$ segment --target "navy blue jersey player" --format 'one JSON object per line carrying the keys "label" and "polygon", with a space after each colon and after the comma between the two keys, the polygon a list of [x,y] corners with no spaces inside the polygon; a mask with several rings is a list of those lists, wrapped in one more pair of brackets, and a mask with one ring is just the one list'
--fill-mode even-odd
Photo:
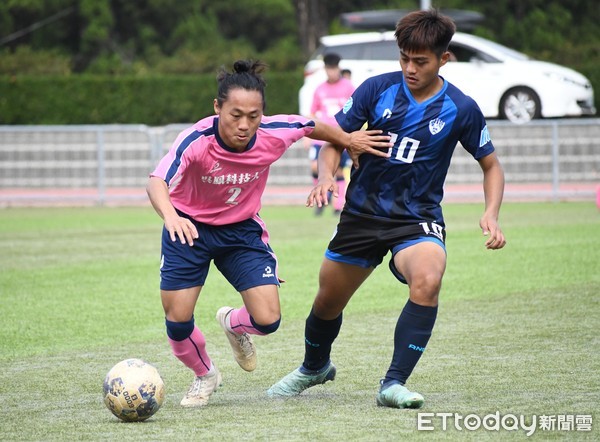
{"label": "navy blue jersey player", "polygon": [[[449,59],[448,45],[455,30],[453,21],[433,10],[410,13],[398,22],[395,34],[400,51],[400,63],[402,70],[370,78],[360,86],[336,118],[340,126],[347,131],[357,130],[366,122],[369,129],[381,129],[391,136],[394,145],[387,158],[366,154],[361,155],[352,173],[345,204],[336,233],[329,245],[320,270],[318,292],[305,325],[305,357],[302,365],[268,389],[269,396],[294,396],[312,386],[334,379],[337,370],[330,359],[331,347],[341,328],[343,310],[354,293],[391,250],[390,269],[397,279],[409,286],[409,298],[397,322],[394,334],[394,350],[389,368],[381,382],[376,398],[378,405],[399,408],[421,408],[424,396],[409,390],[404,386],[428,343],[437,315],[438,297],[446,265],[445,226],[442,210],[443,186],[454,149],[459,142],[480,164],[484,177],[485,209],[480,221],[487,249],[501,249],[506,243],[498,223],[498,217],[504,190],[504,174],[493,147],[483,115],[473,100],[439,76],[439,70]],[[327,204],[327,191],[335,188],[334,174],[340,155],[338,148],[325,144],[319,158],[319,183],[308,196],[307,206]]]}

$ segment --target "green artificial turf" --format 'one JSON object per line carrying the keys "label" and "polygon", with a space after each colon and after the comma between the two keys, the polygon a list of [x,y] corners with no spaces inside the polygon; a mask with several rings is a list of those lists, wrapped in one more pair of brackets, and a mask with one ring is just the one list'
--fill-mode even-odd
{"label": "green artificial turf", "polygon": [[[304,321],[316,292],[318,268],[336,222],[329,211],[320,218],[304,207],[267,207],[262,210],[280,266],[280,276],[287,281],[280,290],[283,317],[280,329],[273,335],[256,338],[260,365],[252,374],[241,371],[234,361],[226,339],[213,316],[222,305],[240,306],[240,298],[213,266],[195,311],[196,322],[206,335],[208,352],[223,374],[224,384],[204,409],[184,409],[178,406],[194,375],[172,356],[166,337],[158,287],[161,221],[151,208],[62,208],[0,209],[0,440],[235,440],[293,441],[312,440],[369,441],[410,439],[447,440],[526,440],[525,430],[457,430],[452,419],[444,431],[440,413],[485,416],[491,414],[523,416],[527,422],[547,416],[559,419],[593,416],[591,432],[579,427],[547,430],[537,427],[533,439],[599,440],[600,376],[600,214],[592,203],[513,204],[503,206],[501,222],[509,244],[501,251],[487,251],[478,224],[481,205],[451,204],[446,206],[448,264],[440,299],[438,320],[432,338],[408,385],[426,397],[423,410],[398,410],[376,407],[374,394],[391,358],[394,324],[408,296],[407,288],[392,277],[385,261],[350,301],[332,356],[339,370],[336,380],[287,400],[268,399],[265,389],[302,362]],[[167,397],[161,411],[144,423],[120,423],[102,403],[102,383],[105,375],[116,362],[131,357],[142,358],[157,366],[166,383]],[[419,412],[432,414],[433,431],[417,430]]]}

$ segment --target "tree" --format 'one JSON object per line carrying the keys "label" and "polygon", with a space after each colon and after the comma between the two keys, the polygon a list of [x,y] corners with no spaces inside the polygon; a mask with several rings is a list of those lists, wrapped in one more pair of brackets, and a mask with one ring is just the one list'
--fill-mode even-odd
{"label": "tree", "polygon": [[[339,20],[340,13],[376,9],[419,9],[421,0],[240,0],[236,1],[186,0],[4,0],[0,5],[0,66],[11,66],[11,71],[20,66],[27,72],[43,73],[47,62],[40,62],[36,68],[34,53],[40,54],[40,61],[53,57],[70,58],[72,71],[79,72],[134,73],[155,72],[212,72],[217,63],[237,57],[268,58],[269,64],[280,69],[292,69],[300,67],[317,47],[320,37],[327,34],[346,32]],[[593,69],[592,61],[600,58],[600,9],[596,0],[433,0],[431,5],[445,9],[461,9],[478,11],[487,18],[474,32],[538,58],[577,67],[584,64]],[[64,71],[64,65],[61,61],[59,70]],[[23,56],[25,63],[17,62]]]}
{"label": "tree", "polygon": [[304,54],[307,56],[317,48],[319,41],[319,37],[325,34],[327,29],[328,24],[325,3],[318,0],[294,0],[296,12],[296,19],[298,24],[300,44]]}
{"label": "tree", "polygon": [[330,0],[326,1],[318,0],[294,0],[300,45],[305,56],[308,57],[317,47],[319,43],[319,38],[330,33],[332,24],[339,18],[339,14],[345,12],[351,12],[364,10],[385,9],[412,8],[418,8],[419,0],[378,1],[360,0]]}

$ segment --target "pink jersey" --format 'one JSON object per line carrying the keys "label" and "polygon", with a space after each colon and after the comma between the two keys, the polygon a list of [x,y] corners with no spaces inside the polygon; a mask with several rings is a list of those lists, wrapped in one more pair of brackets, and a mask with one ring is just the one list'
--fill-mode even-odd
{"label": "pink jersey", "polygon": [[258,130],[245,152],[237,152],[228,148],[218,135],[218,116],[204,118],[189,128],[180,133],[169,151],[150,175],[164,179],[169,188],[171,201],[174,207],[200,222],[211,225],[219,225],[230,224],[252,218],[258,213],[261,207],[261,198],[265,188],[271,164],[278,160],[294,142],[312,133],[314,129],[314,122],[298,115],[263,116]]}
{"label": "pink jersey", "polygon": [[[340,111],[351,96],[355,89],[351,81],[345,78],[340,78],[337,82],[333,83],[325,82],[319,85],[315,90],[311,107],[311,115],[313,115],[319,120],[331,125],[338,126],[337,121],[335,119],[335,114]],[[322,142],[314,141],[313,144],[323,144]]]}

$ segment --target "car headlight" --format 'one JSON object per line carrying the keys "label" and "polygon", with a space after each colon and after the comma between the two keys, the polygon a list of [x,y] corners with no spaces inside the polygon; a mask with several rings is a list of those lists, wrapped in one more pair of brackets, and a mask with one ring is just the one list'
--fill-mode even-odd
{"label": "car headlight", "polygon": [[582,81],[582,80],[567,76],[561,73],[555,72],[546,72],[543,74],[555,81],[563,82],[571,84],[587,89],[591,88],[591,83],[588,81]]}

